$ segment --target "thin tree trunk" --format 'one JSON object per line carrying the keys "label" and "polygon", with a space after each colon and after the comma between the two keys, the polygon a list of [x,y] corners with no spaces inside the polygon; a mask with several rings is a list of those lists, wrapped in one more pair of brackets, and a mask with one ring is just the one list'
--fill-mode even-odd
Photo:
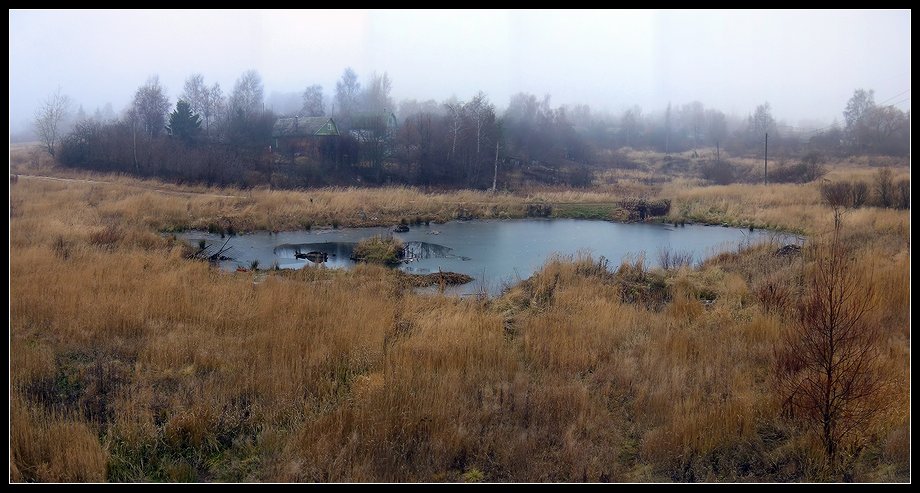
{"label": "thin tree trunk", "polygon": [[476,155],[477,159],[477,167],[480,160],[480,151],[481,133],[481,129],[482,125],[481,121],[481,117],[477,117],[477,151]]}
{"label": "thin tree trunk", "polygon": [[136,129],[137,125],[136,120],[132,122],[133,138],[133,157],[135,172],[139,174],[139,166],[137,156],[136,133],[137,135]]}

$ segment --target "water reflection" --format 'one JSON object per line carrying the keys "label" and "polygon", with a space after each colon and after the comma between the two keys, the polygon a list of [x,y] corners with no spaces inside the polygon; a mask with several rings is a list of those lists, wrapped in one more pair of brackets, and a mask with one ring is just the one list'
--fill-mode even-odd
{"label": "water reflection", "polygon": [[405,242],[405,257],[409,260],[414,260],[436,258],[446,258],[451,257],[452,248],[432,243],[416,241]]}
{"label": "water reflection", "polygon": [[[274,247],[273,252],[279,261],[304,260],[317,264],[324,263],[332,263],[336,265],[350,265],[354,264],[351,258],[356,242],[323,242],[321,243],[307,243],[285,244]],[[404,243],[405,249],[405,262],[411,262],[425,259],[446,258],[461,258],[452,254],[452,248],[437,244],[420,241],[409,241]]]}

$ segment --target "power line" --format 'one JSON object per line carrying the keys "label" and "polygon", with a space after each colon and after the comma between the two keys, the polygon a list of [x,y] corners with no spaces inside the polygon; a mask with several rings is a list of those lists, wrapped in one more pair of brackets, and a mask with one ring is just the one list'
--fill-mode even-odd
{"label": "power line", "polygon": [[840,124],[837,122],[827,125],[827,126],[812,130],[803,130],[800,135],[816,134],[826,130],[831,129],[835,127],[840,127]]}
{"label": "power line", "polygon": [[882,105],[889,101],[897,98],[911,91],[911,89],[908,89],[879,103],[878,104],[878,105]]}

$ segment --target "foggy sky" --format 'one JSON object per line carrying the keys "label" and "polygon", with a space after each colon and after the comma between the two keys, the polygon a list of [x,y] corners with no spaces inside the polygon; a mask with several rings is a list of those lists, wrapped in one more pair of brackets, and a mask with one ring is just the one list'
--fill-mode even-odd
{"label": "foggy sky", "polygon": [[352,66],[364,82],[373,72],[388,73],[393,82],[393,99],[443,100],[454,95],[464,101],[481,88],[500,109],[516,91],[552,95],[552,105],[586,103],[594,109],[617,112],[636,104],[648,113],[662,110],[669,102],[680,104],[697,100],[731,114],[748,115],[758,103],[770,102],[775,117],[794,125],[803,120],[841,121],[842,110],[855,88],[875,89],[876,102],[896,103],[901,110],[910,109],[910,48],[910,11],[708,12],[686,11],[223,11],[16,11],[10,11],[10,130],[27,125],[40,101],[59,87],[89,114],[109,101],[119,113],[150,75],[158,74],[174,105],[187,75],[201,72],[208,84],[218,81],[227,95],[242,72],[255,68],[263,78],[266,97],[273,92],[301,91],[310,84],[320,84],[329,98],[345,66]]}

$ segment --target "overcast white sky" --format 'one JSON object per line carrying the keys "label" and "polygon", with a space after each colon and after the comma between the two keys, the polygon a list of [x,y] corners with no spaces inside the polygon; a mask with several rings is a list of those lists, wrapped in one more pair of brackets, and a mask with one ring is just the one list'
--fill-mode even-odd
{"label": "overcast white sky", "polygon": [[678,104],[698,100],[732,114],[747,115],[758,104],[769,100],[776,118],[795,124],[804,119],[840,120],[843,107],[855,88],[875,89],[876,102],[896,103],[904,111],[910,106],[910,11],[269,11],[16,11],[10,11],[10,123],[13,130],[29,121],[38,103],[59,86],[89,113],[108,102],[119,112],[150,75],[158,74],[174,103],[188,74],[202,73],[208,85],[217,80],[227,94],[242,71],[255,68],[262,76],[267,97],[272,91],[301,91],[310,84],[320,83],[328,97],[346,65],[355,68],[362,80],[374,71],[390,73],[394,99],[465,99],[481,89],[500,107],[506,106],[511,95],[521,91],[552,95],[552,104],[589,103],[593,108],[617,111],[637,103],[647,112],[660,111],[669,101]]}

